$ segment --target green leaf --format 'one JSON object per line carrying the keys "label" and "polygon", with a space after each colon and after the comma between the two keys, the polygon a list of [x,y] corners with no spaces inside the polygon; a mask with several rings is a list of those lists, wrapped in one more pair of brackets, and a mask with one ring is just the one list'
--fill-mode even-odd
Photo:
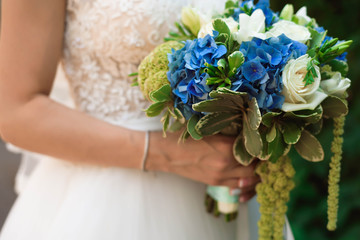
{"label": "green leaf", "polygon": [[215,31],[219,32],[219,34],[225,34],[229,36],[231,35],[231,32],[225,21],[224,21],[221,19],[215,19],[213,22],[213,26]]}
{"label": "green leaf", "polygon": [[196,127],[197,123],[199,122],[200,118],[198,115],[193,115],[189,120],[187,124],[187,128],[189,133],[193,139],[197,140],[201,140],[202,138],[202,136],[197,132]]}
{"label": "green leaf", "polygon": [[282,130],[283,136],[285,143],[290,144],[294,144],[298,142],[301,136],[302,128],[295,122],[291,121],[287,121],[283,123],[282,124]]}
{"label": "green leaf", "polygon": [[271,127],[266,135],[266,141],[269,142],[273,142],[275,139],[277,135],[276,123],[275,125],[274,123],[272,127]]}
{"label": "green leaf", "polygon": [[230,55],[228,56],[229,68],[229,77],[231,77],[235,75],[239,67],[244,63],[245,59],[243,53],[239,51],[235,51]]}
{"label": "green leaf", "polygon": [[135,72],[128,75],[130,77],[134,77],[139,75],[138,72]]}
{"label": "green leaf", "polygon": [[190,135],[188,131],[186,127],[180,136],[178,141],[179,143],[182,142],[186,142],[184,141],[190,137]]}
{"label": "green leaf", "polygon": [[305,110],[293,112],[289,112],[284,115],[284,118],[290,119],[288,121],[292,119],[296,120],[300,120],[304,121],[308,123],[315,123],[319,121],[322,118],[323,114],[323,108],[320,106],[313,110]]}
{"label": "green leaf", "polygon": [[270,128],[272,125],[275,117],[279,116],[280,114],[281,116],[281,113],[273,112],[269,112],[265,114],[264,114],[262,118],[262,122],[266,127]]}
{"label": "green leaf", "polygon": [[306,74],[304,79],[303,82],[305,82],[305,86],[311,85],[315,80],[313,79],[318,77],[318,75],[315,69],[315,66],[319,64],[315,59],[312,59],[308,62],[307,67],[307,74]]}
{"label": "green leaf", "polygon": [[348,106],[346,101],[334,96],[330,96],[324,100],[322,104],[323,109],[324,113],[324,116],[331,118],[335,118],[347,115],[348,113]]}
{"label": "green leaf", "polygon": [[239,92],[231,90],[227,88],[220,88],[218,89],[217,90],[217,91],[222,93],[236,95],[240,96],[244,96],[245,97],[249,95],[245,92]]}
{"label": "green leaf", "polygon": [[213,99],[200,102],[192,105],[193,110],[199,112],[209,112],[207,113],[214,112],[238,112],[242,109],[241,108],[231,100],[226,98],[216,98],[218,99]]}
{"label": "green leaf", "polygon": [[170,101],[172,100],[171,95],[171,88],[170,84],[167,84],[161,87],[161,88],[150,93],[150,99],[155,102],[163,102]]}
{"label": "green leaf", "polygon": [[268,128],[264,127],[266,126],[261,125],[259,129],[259,132],[262,139],[263,145],[262,153],[258,158],[262,160],[268,160],[270,156],[268,153],[268,143],[266,138],[267,136],[266,137],[268,129]]}
{"label": "green leaf", "polygon": [[213,91],[210,93],[210,97],[216,99],[225,99],[230,101],[237,106],[237,107],[242,109],[244,106],[244,101],[243,96],[230,94],[229,93],[225,93],[217,91]]}
{"label": "green leaf", "polygon": [[161,113],[165,108],[167,104],[167,102],[157,102],[153,104],[146,110],[146,115],[149,117],[154,117],[160,115]]}
{"label": "green leaf", "polygon": [[321,33],[312,28],[308,28],[311,34],[311,39],[309,49],[311,49],[315,48],[320,47],[327,34],[327,31]]}
{"label": "green leaf", "polygon": [[169,127],[170,119],[170,113],[168,112],[166,112],[162,118],[161,121],[163,124],[163,137],[166,137],[166,133]]}
{"label": "green leaf", "polygon": [[244,140],[243,136],[240,134],[236,139],[233,146],[233,154],[236,160],[241,164],[245,166],[249,166],[253,161],[255,158],[250,155],[247,151],[245,147]]}
{"label": "green leaf", "polygon": [[197,132],[201,134],[202,136],[206,136],[213,135],[219,132],[223,129],[228,126],[234,121],[240,118],[241,115],[228,112],[224,112],[222,113],[211,113],[207,115],[200,119],[196,127]]}
{"label": "green leaf", "polygon": [[176,121],[173,122],[169,128],[170,133],[171,132],[175,132],[179,131],[184,127],[184,123],[182,123],[176,120]]}
{"label": "green leaf", "polygon": [[225,59],[220,59],[218,62],[218,68],[224,75],[227,67],[227,63]]}
{"label": "green leaf", "polygon": [[176,118],[174,118],[182,124],[184,124],[186,120],[182,113],[181,112],[178,108],[174,108],[174,112],[176,116]]}
{"label": "green leaf", "polygon": [[254,130],[256,130],[258,129],[260,125],[262,120],[261,115],[261,114],[256,98],[252,98],[250,102],[249,103],[249,108],[247,112],[248,118],[249,118],[250,128]]}
{"label": "green leaf", "polygon": [[324,152],[319,140],[306,130],[305,129],[302,133],[300,140],[294,145],[296,150],[302,158],[312,162],[318,162],[323,160],[324,158]]}
{"label": "green leaf", "polygon": [[237,7],[237,6],[234,1],[230,0],[228,0],[225,5],[225,9]]}
{"label": "green leaf", "polygon": [[273,162],[274,163],[282,156],[285,154],[288,147],[288,145],[284,142],[283,137],[280,130],[276,128],[276,136],[274,140],[268,144],[268,152],[270,156],[269,161]]}
{"label": "green leaf", "polygon": [[242,129],[240,124],[235,122],[233,122],[230,124],[231,125],[227,127],[222,130],[221,129],[221,134],[228,136],[238,136],[241,131],[241,129]]}
{"label": "green leaf", "polygon": [[332,71],[336,72],[340,72],[343,77],[347,77],[346,76],[349,70],[349,66],[348,66],[347,62],[335,59],[331,61],[327,64],[331,66]]}
{"label": "green leaf", "polygon": [[246,114],[244,114],[243,117],[243,135],[245,142],[245,147],[249,154],[253,156],[254,157],[259,157],[262,153],[263,144],[262,139],[258,130],[254,130],[250,127],[250,123],[248,118]]}
{"label": "green leaf", "polygon": [[320,133],[322,129],[323,125],[323,119],[322,119],[316,123],[312,124],[308,124],[310,125],[306,126],[306,130],[307,130],[313,134],[316,135]]}

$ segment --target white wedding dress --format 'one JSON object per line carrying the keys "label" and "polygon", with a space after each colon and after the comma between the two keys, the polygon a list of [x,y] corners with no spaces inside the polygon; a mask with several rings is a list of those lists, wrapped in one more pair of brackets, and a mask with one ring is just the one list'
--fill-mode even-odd
{"label": "white wedding dress", "polygon": [[[217,219],[206,213],[204,206],[205,185],[175,175],[163,173],[145,173],[141,171],[115,168],[106,168],[77,165],[47,156],[38,155],[38,165],[24,186],[0,234],[0,240],[155,240],[257,240],[257,232],[258,206],[255,200],[241,206],[238,221],[227,223],[222,219]],[[163,38],[179,17],[181,8],[190,4],[199,8],[214,9],[219,10],[223,9],[225,0],[68,0],[62,65],[70,85],[71,94],[77,109],[95,117],[116,125],[138,131],[154,131],[162,129],[158,119],[147,118],[142,110],[149,105],[137,88],[132,87],[128,74],[136,71],[139,63]],[[287,240],[293,239],[291,232],[287,226]]]}

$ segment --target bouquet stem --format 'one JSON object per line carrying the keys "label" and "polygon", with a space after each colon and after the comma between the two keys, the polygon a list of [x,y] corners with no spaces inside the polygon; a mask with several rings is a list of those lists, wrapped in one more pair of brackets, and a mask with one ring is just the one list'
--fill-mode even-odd
{"label": "bouquet stem", "polygon": [[289,157],[285,156],[280,158],[275,164],[268,161],[260,163],[256,170],[257,174],[261,177],[262,182],[257,185],[256,189],[258,196],[258,201],[260,205],[260,209],[261,217],[258,223],[259,231],[259,240],[283,240],[283,231],[285,223],[285,215],[287,211],[287,207],[286,205],[290,198],[290,192],[294,187],[295,185],[292,179],[295,174],[295,171]]}
{"label": "bouquet stem", "polygon": [[342,148],[343,140],[342,136],[344,132],[345,117],[334,118],[334,139],[332,143],[332,149],[333,155],[331,159],[329,175],[328,198],[328,224],[327,226],[328,230],[332,231],[336,230],[338,210],[339,198],[339,186],[341,166],[342,152]]}
{"label": "bouquet stem", "polygon": [[[207,212],[215,216],[215,217],[219,217],[221,214],[221,213],[218,208],[218,202],[213,198],[209,195],[207,193],[205,200],[205,204]],[[229,222],[236,220],[237,216],[238,213],[236,212],[234,213],[228,214],[224,214],[225,219],[228,223]]]}

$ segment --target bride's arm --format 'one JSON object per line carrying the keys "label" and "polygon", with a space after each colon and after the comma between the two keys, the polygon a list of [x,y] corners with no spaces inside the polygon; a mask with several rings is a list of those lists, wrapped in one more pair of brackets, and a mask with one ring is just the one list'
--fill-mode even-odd
{"label": "bride's arm", "polygon": [[[4,140],[25,149],[77,163],[140,169],[144,146],[144,133],[132,131],[115,126],[94,118],[86,114],[63,106],[51,100],[48,96],[51,89],[58,61],[61,56],[65,17],[66,0],[2,0],[2,21],[0,45],[0,134]],[[254,176],[253,167],[241,167],[232,157],[232,147],[233,139],[219,136],[210,137],[197,142],[191,140],[184,144],[178,145],[176,134],[169,135],[168,139],[164,140],[160,133],[152,133],[147,167],[151,170],[171,172],[192,179],[207,183],[234,187],[238,187],[238,179],[243,178],[244,186],[251,186],[259,180]],[[254,188],[249,187],[249,194]]]}
{"label": "bride's arm", "polygon": [[25,149],[65,159],[71,161],[110,166],[116,165],[126,167],[137,168],[142,155],[144,134],[119,128],[96,119],[78,111],[72,110],[54,102],[48,98],[56,71],[56,67],[62,52],[62,44],[65,20],[66,0],[2,0],[2,21],[0,47],[0,113],[1,135],[3,139]]}

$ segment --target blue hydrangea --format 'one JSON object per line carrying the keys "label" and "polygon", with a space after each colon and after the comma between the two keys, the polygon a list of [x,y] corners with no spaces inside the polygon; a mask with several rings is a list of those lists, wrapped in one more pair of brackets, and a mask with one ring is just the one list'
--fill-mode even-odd
{"label": "blue hydrangea", "polygon": [[266,26],[269,27],[276,23],[279,19],[278,13],[273,12],[270,8],[270,1],[268,0],[259,0],[256,5],[255,3],[254,5],[254,0],[246,0],[242,2],[241,1],[239,8],[235,8],[233,16],[234,20],[238,21],[239,19],[239,14],[244,13],[244,10],[240,10],[246,6],[248,9],[252,9],[252,12],[258,9],[262,10],[266,18]]}
{"label": "blue hydrangea", "polygon": [[[348,54],[348,52],[344,52],[344,53],[334,59],[336,59],[342,61],[343,61],[347,62],[347,58],[346,58]],[[326,41],[329,41],[335,38],[328,36],[327,35],[323,41],[321,46],[323,46]],[[325,32],[325,29],[322,27],[316,27],[318,28],[314,29],[320,33]],[[337,44],[344,42],[346,41],[339,41]]]}
{"label": "blue hydrangea", "polygon": [[227,52],[226,46],[216,44],[215,39],[219,34],[216,31],[214,37],[209,35],[198,39],[185,41],[185,47],[177,51],[173,50],[171,54],[168,55],[169,65],[169,70],[167,76],[172,88],[172,91],[175,97],[175,107],[179,108],[188,120],[195,113],[192,109],[192,104],[209,99],[209,94],[213,89],[209,86],[206,85],[206,81],[209,76],[207,73],[202,73],[201,70],[205,68],[205,63],[208,63],[214,66],[217,66],[218,60],[222,58]]}
{"label": "blue hydrangea", "polygon": [[290,59],[296,59],[303,55],[305,55],[307,51],[307,46],[299,42],[291,40],[283,34],[278,37],[274,37],[264,40],[255,38],[251,41],[242,43],[239,50],[245,55],[245,62],[239,69],[232,86],[232,90],[243,92],[248,92],[251,97],[255,97],[257,99],[260,109],[267,111],[275,109],[281,109],[282,105],[284,101],[284,97],[281,93],[283,88],[282,79],[282,72],[285,66]]}

